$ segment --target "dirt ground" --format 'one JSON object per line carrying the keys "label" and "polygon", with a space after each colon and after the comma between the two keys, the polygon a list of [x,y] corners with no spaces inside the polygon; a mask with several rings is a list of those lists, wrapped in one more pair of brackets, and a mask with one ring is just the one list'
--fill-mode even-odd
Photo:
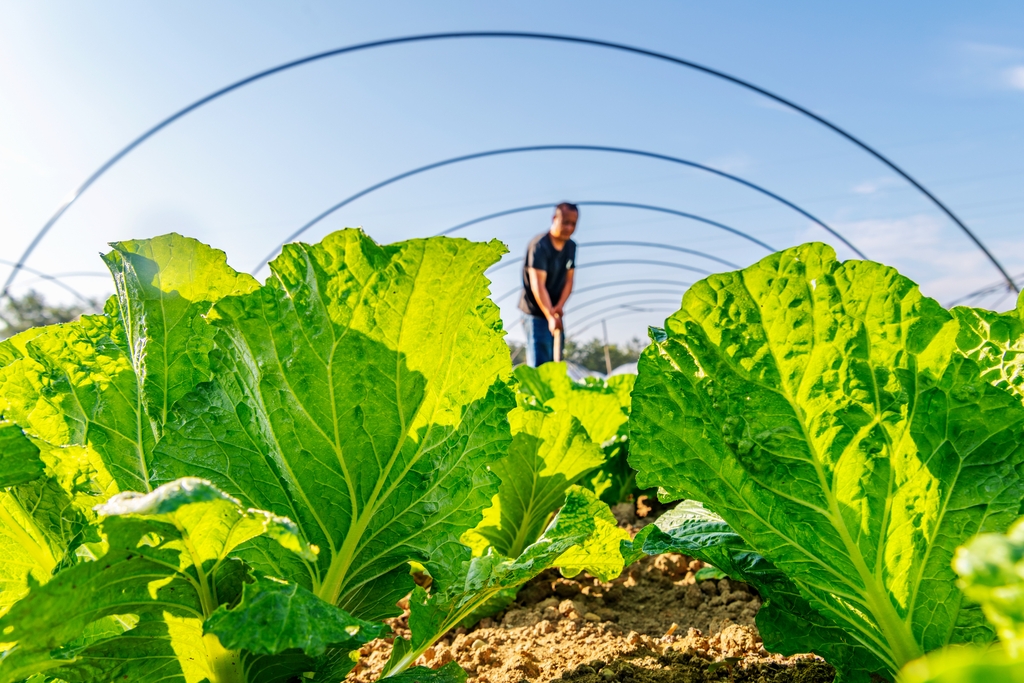
{"label": "dirt ground", "polygon": [[[558,678],[581,683],[696,683],[706,681],[824,683],[834,680],[834,669],[812,654],[784,657],[765,652],[753,621],[762,600],[751,586],[726,579],[695,582],[694,574],[704,563],[681,555],[664,555],[640,560],[612,582],[605,583],[585,574],[567,580],[552,569],[526,584],[508,610],[469,629],[459,628],[449,633],[424,654],[416,664],[436,668],[454,659],[469,673],[469,683],[544,683]],[[390,654],[390,638],[372,642],[363,648],[361,661],[347,679],[352,683],[373,683]],[[642,525],[631,509],[615,510],[624,527]],[[397,636],[408,636],[405,614],[390,623]]]}

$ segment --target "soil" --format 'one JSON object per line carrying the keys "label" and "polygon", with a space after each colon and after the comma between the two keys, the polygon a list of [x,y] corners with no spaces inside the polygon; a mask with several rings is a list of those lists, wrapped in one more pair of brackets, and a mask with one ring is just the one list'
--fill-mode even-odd
{"label": "soil", "polygon": [[[694,573],[704,565],[699,561],[676,553],[641,559],[611,583],[583,574],[568,580],[551,569],[522,587],[515,603],[505,611],[470,628],[457,628],[441,639],[416,662],[434,669],[454,660],[468,672],[468,683],[545,683],[559,678],[579,683],[692,683],[715,681],[771,683],[831,683],[835,671],[816,655],[781,656],[765,652],[753,620],[762,601],[751,586],[726,579],[695,582]],[[371,642],[361,650],[362,658],[348,678],[349,683],[373,683],[390,655],[392,637]],[[636,529],[650,519],[637,519],[633,505],[622,505],[614,510],[622,525]],[[407,613],[389,622],[396,636],[408,637]]]}

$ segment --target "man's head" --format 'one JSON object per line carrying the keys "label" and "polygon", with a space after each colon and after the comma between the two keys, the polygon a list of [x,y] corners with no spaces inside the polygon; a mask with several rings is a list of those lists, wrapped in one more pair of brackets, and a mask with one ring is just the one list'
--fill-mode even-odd
{"label": "man's head", "polygon": [[579,214],[578,208],[575,204],[564,202],[556,206],[549,233],[558,240],[567,240],[571,237],[575,230]]}

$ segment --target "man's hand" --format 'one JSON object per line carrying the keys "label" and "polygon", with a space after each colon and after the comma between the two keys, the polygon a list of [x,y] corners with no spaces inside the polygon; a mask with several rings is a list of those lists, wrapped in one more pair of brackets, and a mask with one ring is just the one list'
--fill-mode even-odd
{"label": "man's hand", "polygon": [[564,313],[563,308],[565,304],[560,304],[555,306],[552,310],[553,314],[559,316],[557,317],[562,317]]}
{"label": "man's hand", "polygon": [[562,330],[563,328],[562,316],[558,313],[552,312],[551,316],[548,319],[548,324],[549,330],[553,336],[556,330]]}

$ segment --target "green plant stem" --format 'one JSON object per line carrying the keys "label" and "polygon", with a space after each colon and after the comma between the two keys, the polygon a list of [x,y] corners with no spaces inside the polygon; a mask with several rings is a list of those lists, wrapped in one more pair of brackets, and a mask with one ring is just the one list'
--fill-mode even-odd
{"label": "green plant stem", "polygon": [[[246,683],[244,671],[240,659],[240,652],[224,648],[215,634],[205,634],[203,638],[211,671],[216,679],[210,683]],[[183,541],[192,558],[198,577],[198,590],[205,620],[218,608],[212,584],[212,572],[209,576],[203,571],[202,560],[186,530],[181,525],[177,525],[181,532]]]}
{"label": "green plant stem", "polygon": [[500,591],[496,590],[489,590],[476,595],[472,601],[466,605],[453,616],[449,617],[435,632],[434,637],[424,643],[419,647],[406,653],[396,664],[383,675],[382,679],[389,678],[402,673],[412,664],[430,647],[440,638],[483,605]]}
{"label": "green plant stem", "polygon": [[317,593],[318,597],[333,605],[337,604],[346,575],[356,551],[357,545],[361,539],[370,520],[363,518],[356,521],[339,550],[337,555],[333,558],[323,581]]}
{"label": "green plant stem", "polygon": [[211,671],[214,676],[214,683],[246,683],[245,676],[238,651],[228,650],[224,648],[217,637],[212,634],[205,634],[203,638]]}

